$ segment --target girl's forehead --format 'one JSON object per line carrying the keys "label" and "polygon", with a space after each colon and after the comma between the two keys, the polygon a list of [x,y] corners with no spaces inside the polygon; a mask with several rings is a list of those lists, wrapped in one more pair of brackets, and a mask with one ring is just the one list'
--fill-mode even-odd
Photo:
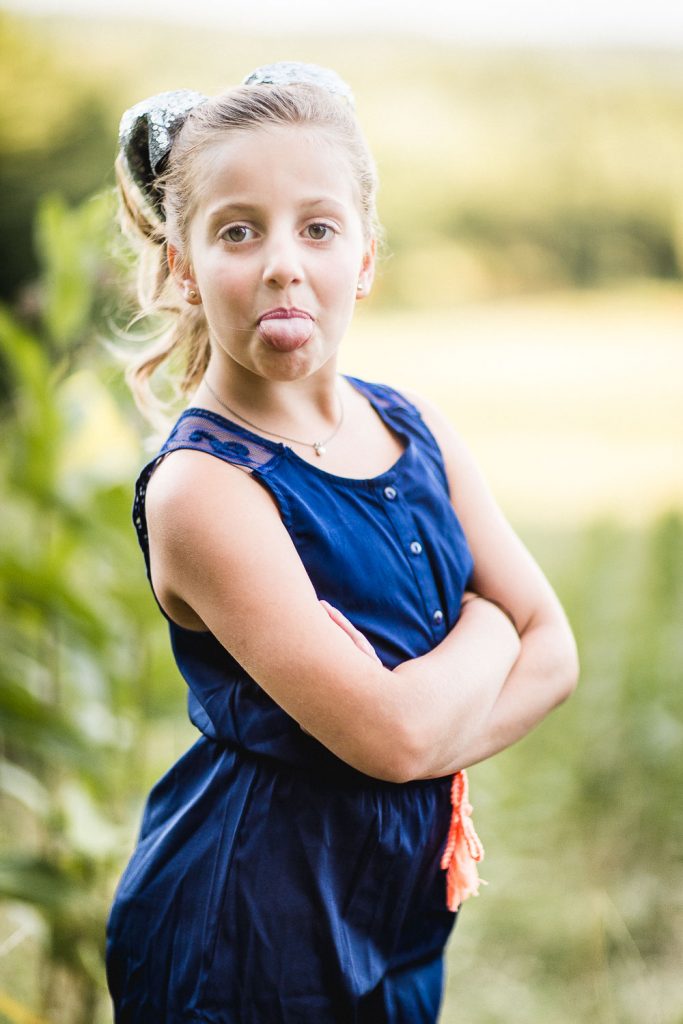
{"label": "girl's forehead", "polygon": [[241,198],[268,203],[284,197],[293,198],[318,192],[322,195],[331,195],[340,202],[357,204],[357,187],[348,155],[343,144],[331,130],[309,125],[269,125],[262,127],[221,132],[198,154],[196,172],[193,178],[197,208],[209,206],[217,200],[238,194]]}

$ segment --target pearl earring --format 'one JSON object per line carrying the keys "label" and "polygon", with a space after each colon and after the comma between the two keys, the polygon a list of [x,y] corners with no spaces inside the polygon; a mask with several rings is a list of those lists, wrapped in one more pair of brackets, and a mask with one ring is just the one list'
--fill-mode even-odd
{"label": "pearl earring", "polygon": [[192,300],[197,298],[197,291],[193,289],[188,289],[186,293],[186,297],[188,300]]}
{"label": "pearl earring", "polygon": [[364,289],[362,282],[359,282],[357,286],[357,291],[358,293],[362,293]]}

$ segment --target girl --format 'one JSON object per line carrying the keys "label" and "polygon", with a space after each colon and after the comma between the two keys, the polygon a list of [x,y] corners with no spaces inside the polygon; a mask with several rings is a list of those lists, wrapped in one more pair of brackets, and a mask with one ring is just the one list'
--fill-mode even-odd
{"label": "girl", "polygon": [[569,694],[577,679],[577,656],[571,630],[550,585],[498,509],[464,444],[441,414],[418,396],[336,372],[337,353],[354,308],[372,287],[378,232],[374,167],[355,118],[350,90],[333,72],[287,62],[258,69],[239,87],[212,99],[193,93],[168,93],[134,106],[122,119],[118,180],[127,223],[145,243],[141,290],[145,308],[168,313],[171,327],[134,367],[130,378],[142,405],[151,372],[169,356],[182,365],[181,387],[190,400],[157,455],[145,466],[137,482],[134,518],[156,600],[169,625],[172,649],[189,689],[189,713],[201,736],[151,790],[136,848],[119,884],[107,923],[107,975],[118,1024],[428,1024],[437,1020],[443,989],[443,952],[461,900],[478,889],[476,863],[483,853],[471,823],[465,768],[512,744]]}

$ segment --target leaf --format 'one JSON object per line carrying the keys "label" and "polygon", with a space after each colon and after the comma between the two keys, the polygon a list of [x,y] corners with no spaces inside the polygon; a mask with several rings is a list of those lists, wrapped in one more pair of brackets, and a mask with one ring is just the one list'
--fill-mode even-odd
{"label": "leaf", "polygon": [[80,894],[78,882],[55,864],[41,857],[0,855],[0,898],[20,900],[43,909],[66,906]]}
{"label": "leaf", "polygon": [[50,370],[50,365],[46,354],[37,338],[19,325],[5,306],[0,303],[0,351],[17,386],[24,387],[33,392],[44,391]]}
{"label": "leaf", "polygon": [[110,220],[109,201],[104,195],[94,197],[80,206],[70,210],[60,195],[52,194],[43,198],[38,210],[36,225],[36,241],[40,261],[45,271],[43,280],[44,296],[43,321],[57,351],[67,351],[80,341],[87,328],[95,290],[95,284],[101,261],[101,239],[105,223]]}
{"label": "leaf", "polygon": [[40,818],[45,818],[49,810],[50,796],[45,786],[31,773],[18,765],[5,761],[0,761],[0,792],[18,801]]}

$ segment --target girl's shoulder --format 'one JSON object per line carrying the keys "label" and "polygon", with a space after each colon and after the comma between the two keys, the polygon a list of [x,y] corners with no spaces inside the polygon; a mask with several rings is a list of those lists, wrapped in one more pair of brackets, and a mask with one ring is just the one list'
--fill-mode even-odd
{"label": "girl's shoulder", "polygon": [[261,436],[209,409],[192,406],[182,411],[157,453],[157,459],[177,449],[189,449],[206,452],[247,470],[254,470],[262,467],[281,452],[282,445]]}
{"label": "girl's shoulder", "polygon": [[[205,494],[221,493],[226,517],[232,504],[239,507],[248,495],[250,503],[262,499],[274,504],[269,493],[253,485],[247,478],[279,456],[279,446],[249,433],[207,409],[190,407],[181,412],[165,440],[142,467],[135,482],[132,516],[139,543],[144,554],[149,575],[149,540],[150,526],[172,520],[179,531],[194,519]],[[235,471],[224,472],[225,463],[235,466]],[[209,453],[216,458],[206,459],[201,453]]]}
{"label": "girl's shoulder", "polygon": [[363,392],[378,405],[384,409],[406,413],[414,417],[421,418],[420,410],[414,402],[408,397],[409,393],[403,388],[399,389],[384,382],[368,381],[351,375],[345,374],[346,379],[359,390]]}

